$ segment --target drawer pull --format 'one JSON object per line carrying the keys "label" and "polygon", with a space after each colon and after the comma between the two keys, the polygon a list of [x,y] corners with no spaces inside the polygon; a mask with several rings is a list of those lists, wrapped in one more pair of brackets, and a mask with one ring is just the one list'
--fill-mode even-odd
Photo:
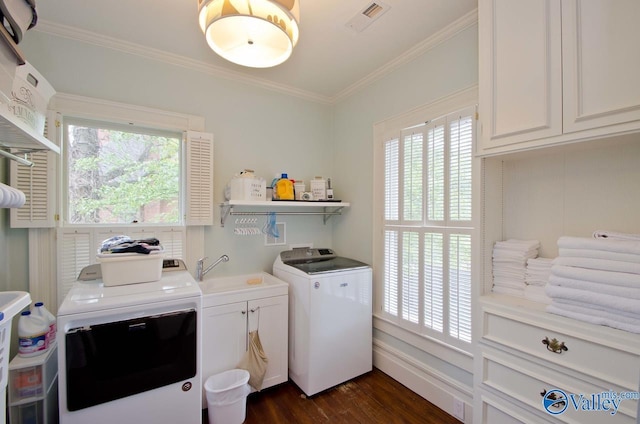
{"label": "drawer pull", "polygon": [[[560,396],[553,392],[548,395],[548,399],[555,401],[549,406],[557,409],[564,408],[566,404],[566,401],[564,397]],[[547,395],[547,391],[548,390],[544,389],[543,390],[540,394],[543,398]]]}
{"label": "drawer pull", "polygon": [[546,337],[542,341],[543,344],[546,345],[547,350],[548,350],[555,353],[560,354],[564,351],[568,351],[568,347],[563,343],[565,342],[561,342],[554,338],[550,340],[548,339],[550,338]]}

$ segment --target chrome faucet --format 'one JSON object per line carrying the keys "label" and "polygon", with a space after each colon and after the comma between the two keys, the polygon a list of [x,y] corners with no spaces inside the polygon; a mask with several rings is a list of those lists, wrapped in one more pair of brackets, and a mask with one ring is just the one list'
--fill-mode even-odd
{"label": "chrome faucet", "polygon": [[196,277],[197,281],[203,281],[203,277],[211,270],[221,262],[229,262],[229,256],[225,254],[219,257],[214,263],[210,265],[205,269],[204,266],[204,261],[209,258],[206,257],[202,258],[197,261],[196,270]]}

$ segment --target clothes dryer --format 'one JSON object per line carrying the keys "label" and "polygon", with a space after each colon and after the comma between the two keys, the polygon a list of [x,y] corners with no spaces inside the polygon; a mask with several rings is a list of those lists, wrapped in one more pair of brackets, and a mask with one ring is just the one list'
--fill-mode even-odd
{"label": "clothes dryer", "polygon": [[92,275],[88,281],[78,281],[68,293],[58,311],[58,335],[59,407],[61,424],[112,423],[124,424],[148,422],[170,424],[181,422],[200,423],[202,419],[201,344],[201,316],[202,294],[199,286],[180,260],[163,260],[163,271],[160,281],[105,287],[100,278],[99,265],[83,270],[82,275]]}

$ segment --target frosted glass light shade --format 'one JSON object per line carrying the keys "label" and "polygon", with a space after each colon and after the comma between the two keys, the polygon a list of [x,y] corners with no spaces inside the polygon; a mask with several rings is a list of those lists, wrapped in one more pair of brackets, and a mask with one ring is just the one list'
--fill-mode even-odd
{"label": "frosted glass light shade", "polygon": [[299,5],[298,0],[199,0],[199,23],[209,45],[218,55],[236,64],[249,67],[262,68],[275,66],[287,60],[290,56],[298,40]]}

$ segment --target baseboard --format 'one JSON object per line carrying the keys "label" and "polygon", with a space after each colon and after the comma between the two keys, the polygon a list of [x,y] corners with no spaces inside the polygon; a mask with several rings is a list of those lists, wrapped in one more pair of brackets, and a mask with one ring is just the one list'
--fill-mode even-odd
{"label": "baseboard", "polygon": [[[457,418],[466,424],[472,423],[473,409],[473,392],[471,387],[467,387],[452,379],[445,374],[422,363],[387,344],[378,340],[374,340],[373,355],[373,365],[397,381],[449,414]],[[461,400],[464,405],[464,418],[461,419],[454,414],[454,400]]]}

